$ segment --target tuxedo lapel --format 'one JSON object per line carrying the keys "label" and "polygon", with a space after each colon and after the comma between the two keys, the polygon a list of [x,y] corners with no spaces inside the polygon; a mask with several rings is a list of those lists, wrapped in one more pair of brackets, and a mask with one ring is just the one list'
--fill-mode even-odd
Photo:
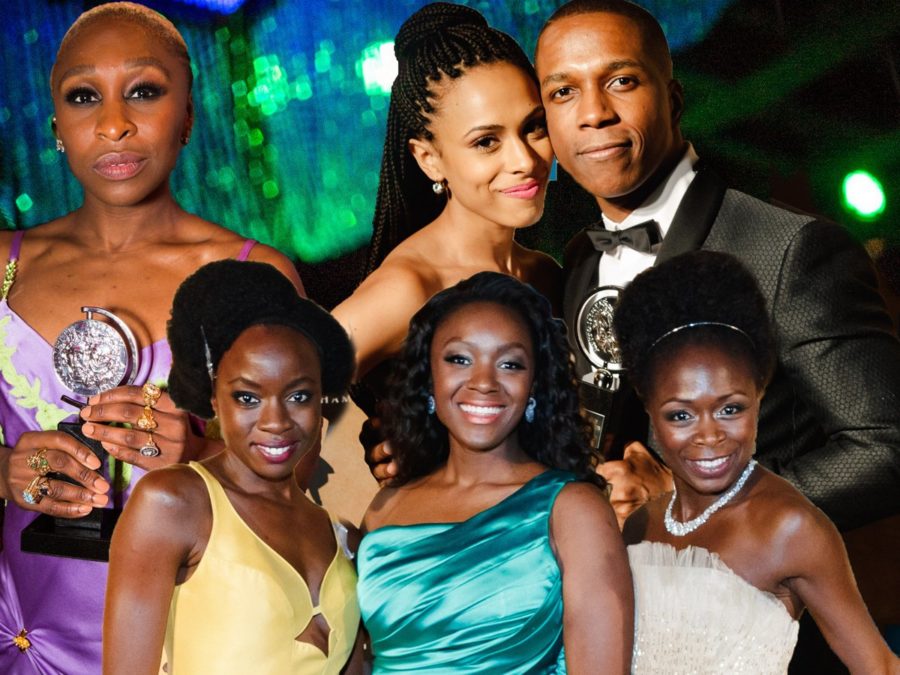
{"label": "tuxedo lapel", "polygon": [[726,191],[726,184],[717,174],[708,169],[701,169],[691,182],[676,212],[671,225],[664,239],[654,265],[683,253],[699,249],[705,241],[720,208]]}

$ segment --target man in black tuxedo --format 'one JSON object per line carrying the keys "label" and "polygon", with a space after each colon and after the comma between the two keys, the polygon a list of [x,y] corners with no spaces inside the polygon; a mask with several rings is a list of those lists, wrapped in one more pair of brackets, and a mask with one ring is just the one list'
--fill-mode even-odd
{"label": "man in black tuxedo", "polygon": [[[761,407],[757,458],[765,465],[794,484],[844,530],[900,512],[900,348],[879,294],[871,264],[863,249],[838,225],[777,208],[728,188],[711,170],[700,168],[694,150],[682,137],[679,126],[683,103],[681,86],[673,79],[671,58],[660,26],[645,10],[621,0],[575,0],[558,9],[545,26],[537,43],[536,62],[551,140],[560,166],[595,198],[603,219],[575,235],[567,247],[564,265],[567,275],[564,308],[570,335],[576,334],[575,318],[584,299],[596,286],[625,284],[653,263],[700,247],[734,254],[753,272],[766,296],[778,343],[778,366]],[[621,461],[606,462],[602,471],[613,484],[612,501],[621,517],[671,486],[671,477],[646,448],[646,437],[631,437]],[[637,237],[645,252],[621,244],[602,230],[629,230],[628,240]],[[559,219],[559,202],[547,205],[552,219]],[[591,369],[579,353],[580,376]]]}

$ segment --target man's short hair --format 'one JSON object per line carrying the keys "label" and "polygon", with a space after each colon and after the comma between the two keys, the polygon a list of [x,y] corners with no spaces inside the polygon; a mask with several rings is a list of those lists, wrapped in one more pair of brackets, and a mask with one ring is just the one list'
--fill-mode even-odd
{"label": "man's short hair", "polygon": [[[663,72],[672,77],[672,61],[667,40],[661,26],[655,17],[642,7],[627,0],[571,0],[558,8],[550,17],[541,30],[541,35],[554,21],[573,16],[594,13],[609,13],[619,15],[630,19],[637,27],[643,39],[645,46],[664,68]],[[540,35],[537,43],[540,44]]]}

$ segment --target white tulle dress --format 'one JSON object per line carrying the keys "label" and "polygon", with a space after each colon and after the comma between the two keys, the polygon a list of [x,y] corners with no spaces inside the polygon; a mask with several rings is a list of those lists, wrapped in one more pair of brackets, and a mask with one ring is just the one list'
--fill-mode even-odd
{"label": "white tulle dress", "polygon": [[635,588],[635,637],[632,672],[639,675],[731,674],[782,675],[786,672],[797,639],[798,625],[779,600],[769,593],[757,589],[726,566],[715,553],[694,546],[679,550],[668,544],[653,542],[642,542],[628,547]]}

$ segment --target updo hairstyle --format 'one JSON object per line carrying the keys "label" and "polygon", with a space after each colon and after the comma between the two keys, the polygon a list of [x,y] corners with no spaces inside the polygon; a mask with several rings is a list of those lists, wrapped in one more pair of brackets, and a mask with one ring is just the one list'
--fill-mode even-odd
{"label": "updo hairstyle", "polygon": [[320,359],[323,395],[339,396],[346,390],[354,369],[354,351],[346,332],[329,313],[310,300],[300,297],[291,282],[272,266],[264,263],[228,259],[207,264],[184,281],[175,294],[167,335],[173,358],[168,384],[170,395],[177,406],[207,420],[215,416],[211,404],[214,376],[223,355],[246,329],[255,325],[276,325],[289,327],[306,336],[316,347]]}
{"label": "updo hairstyle", "polygon": [[416,12],[405,21],[395,39],[394,51],[398,62],[398,74],[392,86],[379,185],[373,222],[373,232],[365,273],[370,274],[397,244],[439,216],[446,200],[434,194],[430,181],[417,164],[407,146],[410,139],[433,140],[433,135],[429,128],[432,116],[438,110],[440,97],[435,85],[446,79],[457,79],[473,66],[503,62],[517,66],[538,85],[532,63],[512,37],[489,26],[483,16],[475,10],[461,5],[440,2],[427,5]]}

